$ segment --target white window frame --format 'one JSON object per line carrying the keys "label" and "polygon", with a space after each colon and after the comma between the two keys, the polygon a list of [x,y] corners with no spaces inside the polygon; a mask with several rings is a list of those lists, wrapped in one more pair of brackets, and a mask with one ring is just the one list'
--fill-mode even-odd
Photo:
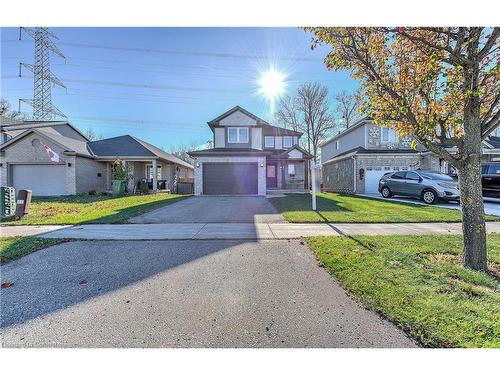
{"label": "white window frame", "polygon": [[[293,146],[293,136],[283,136],[283,148],[289,148]],[[289,144],[285,141],[289,140]]]}
{"label": "white window frame", "polygon": [[289,163],[287,167],[287,171],[289,176],[295,176],[296,172],[295,169],[295,164],[293,163]]}
{"label": "white window frame", "polygon": [[[397,132],[387,127],[381,127],[381,143],[386,143],[397,142],[398,140]],[[386,135],[386,139],[383,138],[385,138],[384,135]]]}
{"label": "white window frame", "polygon": [[[264,144],[265,148],[275,148],[275,137],[273,136],[264,136]],[[272,140],[272,144],[270,147],[267,143],[267,140],[270,139]]]}
{"label": "white window frame", "polygon": [[[228,127],[227,134],[227,142],[230,143],[249,143],[249,129],[246,127]],[[231,141],[230,138],[230,131],[232,130],[236,130],[236,141]],[[246,140],[242,139],[242,131],[244,131],[245,137],[246,135]]]}
{"label": "white window frame", "polygon": [[[152,174],[153,170],[153,166],[152,164],[148,164],[145,171],[146,179],[147,181],[151,181],[153,180],[153,176]],[[161,164],[157,164],[157,180],[160,180],[161,178],[162,170],[162,166]]]}

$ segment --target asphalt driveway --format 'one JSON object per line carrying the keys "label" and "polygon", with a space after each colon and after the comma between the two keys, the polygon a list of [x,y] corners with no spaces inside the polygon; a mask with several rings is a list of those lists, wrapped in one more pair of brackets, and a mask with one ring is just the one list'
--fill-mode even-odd
{"label": "asphalt driveway", "polygon": [[283,217],[265,197],[251,196],[204,196],[202,197],[194,197],[177,202],[133,218],[128,221],[131,223],[143,224],[148,223],[272,223],[287,222]]}
{"label": "asphalt driveway", "polygon": [[254,242],[212,240],[208,241],[93,241],[64,243],[32,254],[2,267],[2,282],[11,281],[12,287],[1,290],[1,346],[6,347],[414,347],[414,343],[391,323],[357,305],[331,278],[324,268],[320,268],[309,249],[299,240],[280,240]]}

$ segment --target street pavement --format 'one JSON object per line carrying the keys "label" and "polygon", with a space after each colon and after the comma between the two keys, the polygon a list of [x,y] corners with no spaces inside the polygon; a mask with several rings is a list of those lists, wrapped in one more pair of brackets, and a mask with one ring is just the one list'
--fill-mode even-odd
{"label": "street pavement", "polygon": [[243,241],[89,241],[64,243],[37,252],[2,266],[2,282],[9,281],[14,284],[9,288],[1,289],[1,346],[6,347],[416,347],[415,343],[394,325],[358,305],[346,293],[317,262],[307,246],[299,240]]}

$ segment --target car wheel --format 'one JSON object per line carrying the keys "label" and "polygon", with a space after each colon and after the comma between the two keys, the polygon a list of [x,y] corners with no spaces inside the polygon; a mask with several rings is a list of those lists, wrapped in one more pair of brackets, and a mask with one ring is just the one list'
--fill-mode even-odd
{"label": "car wheel", "polygon": [[427,204],[435,204],[437,201],[437,194],[432,190],[424,190],[422,194],[422,200]]}
{"label": "car wheel", "polygon": [[392,195],[392,193],[388,187],[384,187],[381,189],[381,193],[384,198],[390,198]]}

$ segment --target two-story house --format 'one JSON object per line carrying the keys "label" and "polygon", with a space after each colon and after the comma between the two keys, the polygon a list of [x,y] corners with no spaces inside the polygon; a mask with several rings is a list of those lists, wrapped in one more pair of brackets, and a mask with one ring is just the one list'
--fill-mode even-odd
{"label": "two-story house", "polygon": [[386,127],[377,126],[370,118],[364,118],[326,142],[321,147],[321,157],[323,181],[323,190],[350,193],[378,193],[378,181],[382,175],[392,171],[418,169],[429,169],[439,171],[448,172],[448,164],[419,145],[416,150],[411,147],[412,137],[399,138],[396,132]]}
{"label": "two-story house", "polygon": [[[376,125],[370,118],[364,118],[321,145],[321,154],[323,189],[327,191],[350,193],[378,193],[378,181],[382,175],[388,172],[401,170],[424,169],[437,171],[449,174],[454,174],[453,168],[443,159],[427,150],[424,146],[418,143],[416,149],[411,148],[412,138],[408,137],[399,138],[396,131]],[[483,141],[482,154],[482,162],[500,161],[500,137],[490,136]],[[457,152],[452,147],[449,152]]]}
{"label": "two-story house", "polygon": [[240,194],[261,195],[266,195],[269,190],[305,191],[308,187],[310,154],[299,146],[299,141],[302,133],[274,126],[244,109],[237,106],[207,123],[213,133],[213,148],[189,152],[190,156],[194,159],[195,169],[194,175],[196,195],[236,195]]}

